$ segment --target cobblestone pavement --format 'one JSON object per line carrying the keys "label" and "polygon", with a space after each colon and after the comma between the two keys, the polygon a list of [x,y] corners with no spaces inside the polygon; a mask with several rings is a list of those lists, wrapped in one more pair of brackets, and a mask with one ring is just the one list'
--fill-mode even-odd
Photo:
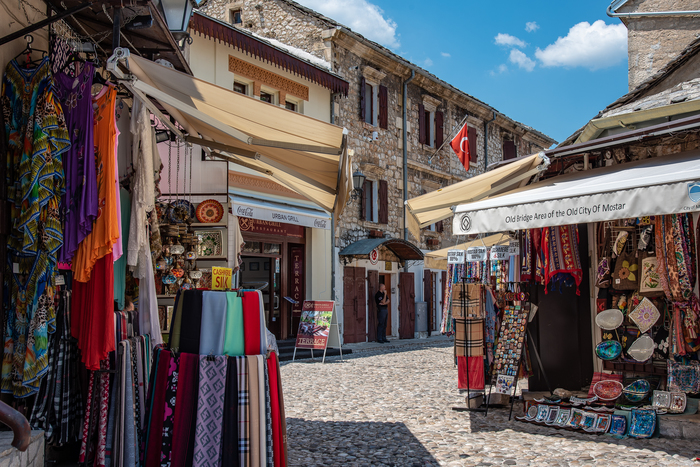
{"label": "cobblestone pavement", "polygon": [[456,370],[452,364],[452,347],[445,343],[397,349],[386,348],[353,354],[341,362],[336,356],[322,364],[319,359],[284,363],[282,372],[289,441],[289,464],[296,466],[354,466],[377,465],[410,466],[477,466],[496,465],[561,466],[595,465],[604,466],[700,466],[693,458],[700,455],[700,445],[692,441],[662,439],[640,440],[616,440],[607,436],[570,432],[508,420],[507,409],[491,409],[487,419],[483,414],[452,411],[452,406],[465,406],[464,398],[456,389]]}

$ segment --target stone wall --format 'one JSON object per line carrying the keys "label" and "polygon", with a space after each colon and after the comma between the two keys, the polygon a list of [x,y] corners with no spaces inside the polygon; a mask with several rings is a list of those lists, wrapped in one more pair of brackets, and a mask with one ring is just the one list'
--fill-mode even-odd
{"label": "stone wall", "polygon": [[[667,17],[640,17],[623,19],[628,29],[628,63],[629,71],[628,78],[629,90],[632,90],[671,61],[696,38],[700,30],[700,17],[677,16]],[[649,12],[698,10],[698,0],[633,0],[617,11],[621,13],[634,12]]]}

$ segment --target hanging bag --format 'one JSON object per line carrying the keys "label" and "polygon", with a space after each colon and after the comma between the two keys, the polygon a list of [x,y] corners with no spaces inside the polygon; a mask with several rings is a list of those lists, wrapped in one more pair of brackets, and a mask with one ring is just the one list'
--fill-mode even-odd
{"label": "hanging bag", "polygon": [[[614,272],[612,275],[612,287],[616,290],[636,290],[638,286],[640,274],[636,248],[637,244],[636,239],[632,237],[631,248],[626,248],[619,252],[615,265]],[[634,237],[634,231],[633,229],[630,236]]]}
{"label": "hanging bag", "polygon": [[597,272],[596,273],[596,281],[595,285],[599,288],[609,288],[611,285],[611,271],[612,263],[610,239],[610,230],[603,224],[601,224],[601,229],[598,231],[605,230],[604,239],[602,245],[602,249],[599,249]]}

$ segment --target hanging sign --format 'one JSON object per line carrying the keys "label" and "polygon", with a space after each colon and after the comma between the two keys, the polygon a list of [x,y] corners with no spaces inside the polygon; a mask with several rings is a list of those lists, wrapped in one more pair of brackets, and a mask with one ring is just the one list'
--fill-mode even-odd
{"label": "hanging sign", "polygon": [[512,255],[519,255],[520,253],[520,244],[518,240],[511,240],[509,244],[509,254]]}
{"label": "hanging sign", "polygon": [[302,310],[295,346],[296,348],[317,349],[325,349],[328,343],[335,302],[333,301],[316,301],[304,300]]}
{"label": "hanging sign", "polygon": [[227,290],[231,288],[232,270],[231,268],[219,267],[212,267],[212,290]]}
{"label": "hanging sign", "polygon": [[486,247],[472,247],[467,249],[466,254],[466,260],[469,262],[474,262],[485,261],[487,258],[488,251]]}
{"label": "hanging sign", "polygon": [[509,245],[496,245],[491,247],[490,256],[490,260],[508,260],[510,255],[509,250]]}
{"label": "hanging sign", "polygon": [[378,262],[379,258],[379,254],[377,249],[375,247],[369,254],[369,258],[370,262],[372,265],[376,265]]}
{"label": "hanging sign", "polygon": [[[291,296],[295,302],[292,307],[293,316],[298,317],[302,311],[302,303],[304,299],[305,284],[304,283],[304,250],[303,246],[295,246],[290,248],[291,256],[292,275]],[[276,263],[276,270],[278,267],[278,263]],[[279,261],[278,257],[276,260]]]}
{"label": "hanging sign", "polygon": [[452,249],[448,250],[447,257],[447,264],[464,264],[466,261],[466,254],[465,250]]}

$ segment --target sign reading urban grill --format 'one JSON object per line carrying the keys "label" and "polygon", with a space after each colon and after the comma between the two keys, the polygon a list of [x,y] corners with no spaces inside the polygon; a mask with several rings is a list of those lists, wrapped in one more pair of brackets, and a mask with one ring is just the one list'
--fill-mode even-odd
{"label": "sign reading urban grill", "polygon": [[452,250],[448,250],[447,257],[447,264],[464,264],[466,259],[466,254],[465,250],[450,249]]}
{"label": "sign reading urban grill", "polygon": [[238,217],[239,225],[242,232],[258,233],[263,234],[279,235],[283,236],[303,238],[305,227],[301,226],[280,223],[242,217]]}
{"label": "sign reading urban grill", "polygon": [[234,201],[233,206],[233,213],[239,217],[251,218],[265,221],[282,223],[326,230],[330,230],[330,218],[312,216],[296,213],[292,213],[275,209],[272,207],[261,207]]}
{"label": "sign reading urban grill", "polygon": [[684,182],[635,188],[613,192],[573,197],[468,211],[457,209],[453,223],[453,232],[458,235],[485,233],[575,224],[607,221],[648,216],[700,211],[700,182],[688,183]]}

